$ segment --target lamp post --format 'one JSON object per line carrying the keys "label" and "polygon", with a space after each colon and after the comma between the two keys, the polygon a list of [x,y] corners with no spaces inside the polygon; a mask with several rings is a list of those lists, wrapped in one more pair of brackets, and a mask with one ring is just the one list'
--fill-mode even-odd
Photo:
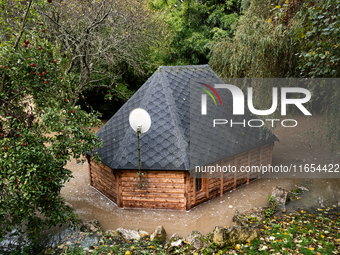
{"label": "lamp post", "polygon": [[141,108],[136,108],[130,112],[129,118],[130,126],[135,130],[137,134],[138,152],[138,170],[137,174],[138,176],[137,183],[138,181],[138,186],[141,190],[146,184],[142,184],[142,177],[145,173],[141,173],[141,166],[140,145],[140,135],[148,131],[151,125],[151,118],[147,111]]}
{"label": "lamp post", "polygon": [[137,129],[137,133],[138,149],[138,170],[139,170],[137,174],[139,177],[138,187],[141,189],[146,185],[142,183],[142,176],[146,173],[142,173],[141,170],[141,165],[140,148],[140,140],[141,130],[142,130],[140,125]]}

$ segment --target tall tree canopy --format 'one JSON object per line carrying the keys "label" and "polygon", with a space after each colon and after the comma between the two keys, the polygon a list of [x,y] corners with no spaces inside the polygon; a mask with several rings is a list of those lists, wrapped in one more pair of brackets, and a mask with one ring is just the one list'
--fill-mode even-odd
{"label": "tall tree canopy", "polygon": [[1,26],[0,49],[0,233],[0,239],[15,228],[20,231],[23,226],[32,238],[36,237],[42,228],[76,221],[76,217],[65,204],[64,198],[60,196],[60,190],[66,182],[72,178],[72,173],[65,167],[70,157],[78,158],[97,147],[102,144],[90,129],[99,124],[99,114],[93,111],[86,112],[76,103],[85,92],[97,87],[105,89],[114,98],[128,98],[132,93],[122,80],[124,74],[129,73],[138,76],[145,72],[147,61],[145,57],[162,31],[162,26],[153,12],[149,10],[146,1],[118,1],[108,0],[90,1],[2,0],[0,4],[0,22]]}
{"label": "tall tree canopy", "polygon": [[287,0],[269,1],[260,0],[258,1],[251,1],[247,11],[239,24],[234,39],[226,38],[214,43],[209,64],[221,75],[225,77],[260,77],[264,78],[279,77],[339,77],[339,52],[338,48],[340,40],[339,2],[330,0],[317,1],[309,0],[301,0],[291,1]]}
{"label": "tall tree canopy", "polygon": [[[226,38],[214,43],[209,64],[219,75],[225,78],[237,77],[257,78],[338,78],[340,74],[340,53],[339,49],[340,41],[340,1],[328,0],[317,1],[311,0],[282,0],[278,1],[254,0],[249,2],[248,8],[242,20],[240,21],[234,39]],[[340,120],[340,86],[329,86],[332,82],[326,79],[325,82],[311,82],[303,85],[313,93],[311,106],[323,113],[324,119],[323,123],[327,129],[327,140],[333,148],[340,148],[340,130],[339,126]],[[271,104],[271,89],[262,84],[258,84],[254,89],[255,104],[258,109],[268,109]],[[269,95],[264,97],[264,91],[269,91]]]}
{"label": "tall tree canopy", "polygon": [[[45,37],[56,45],[61,52],[65,73],[72,83],[76,85],[74,93],[77,98],[81,95],[81,102],[83,107],[90,106],[109,115],[114,113],[116,100],[126,101],[144,80],[136,84],[130,80],[139,81],[140,77],[145,79],[146,68],[150,62],[148,58],[151,51],[151,46],[156,46],[157,41],[162,39],[163,26],[156,13],[151,11],[146,0],[139,1],[131,0],[101,0],[94,1],[55,1],[47,8],[39,10],[45,31]],[[100,106],[91,99],[101,102]]]}
{"label": "tall tree canopy", "polygon": [[67,81],[62,79],[58,71],[59,66],[53,53],[54,49],[49,43],[36,37],[32,39],[24,35],[16,48],[14,41],[2,42],[0,52],[0,74],[2,78],[0,90],[0,227],[0,240],[7,233],[11,232],[14,227],[25,225],[31,238],[36,236],[42,228],[76,220],[75,216],[70,208],[66,207],[64,198],[60,196],[60,190],[65,182],[72,177],[72,172],[66,169],[66,164],[71,156],[78,158],[82,155],[100,145],[100,141],[91,131],[91,126],[99,124],[96,113],[88,114],[73,104],[73,86]]}
{"label": "tall tree canopy", "polygon": [[[102,0],[96,1],[74,1],[54,0],[49,3],[45,1],[35,1],[26,22],[25,32],[29,34],[31,29],[38,29],[40,38],[45,38],[55,47],[59,54],[61,68],[64,78],[69,80],[74,86],[74,98],[81,98],[78,102],[89,111],[91,107],[100,110],[108,116],[113,114],[117,107],[117,100],[121,103],[127,100],[140,85],[147,79],[150,68],[155,69],[149,55],[158,46],[157,42],[163,40],[164,26],[159,13],[151,10],[146,0],[140,1],[129,0],[125,1]],[[13,37],[21,28],[21,19],[24,8],[28,2],[24,0],[2,0],[0,4],[1,14],[0,21],[2,34],[0,40],[5,41]],[[93,99],[102,103],[99,105],[92,101]]]}
{"label": "tall tree canopy", "polygon": [[166,21],[170,28],[171,32],[168,43],[168,49],[165,54],[164,59],[166,64],[180,65],[187,64],[205,64],[209,61],[210,43],[219,39],[233,36],[241,10],[240,6],[241,0],[190,0],[186,1],[176,0],[153,0],[152,5],[154,9],[163,12]]}
{"label": "tall tree canopy", "polygon": [[131,68],[136,74],[140,74],[144,72],[143,66],[146,60],[142,57],[150,51],[149,46],[153,44],[157,41],[157,37],[161,35],[161,26],[156,17],[149,9],[146,1],[122,0],[81,1],[81,5],[78,1],[55,1],[46,8],[38,10],[42,17],[46,38],[60,48],[61,55],[65,57],[64,62],[66,66],[66,74],[68,74],[76,86],[76,98],[83,91],[95,87],[104,87],[116,91],[117,95],[128,99],[130,95],[125,87],[116,87],[118,78],[126,71],[126,68]]}

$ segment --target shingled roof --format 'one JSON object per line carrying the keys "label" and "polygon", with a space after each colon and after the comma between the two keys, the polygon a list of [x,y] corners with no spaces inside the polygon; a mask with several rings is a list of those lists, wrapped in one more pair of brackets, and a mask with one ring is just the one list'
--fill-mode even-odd
{"label": "shingled roof", "polygon": [[[272,135],[267,139],[260,139],[259,128],[234,128],[218,133],[195,134],[201,139],[190,140],[190,131],[202,130],[195,120],[196,128],[190,129],[190,116],[196,120],[200,119],[200,110],[195,117],[190,111],[190,83],[194,80],[210,81],[219,84],[224,83],[211,69],[208,65],[199,65],[197,66],[161,66],[144,84],[96,134],[104,141],[103,147],[96,150],[102,159],[103,163],[113,169],[138,169],[137,139],[136,132],[129,126],[129,112],[135,108],[140,107],[149,112],[152,121],[152,125],[148,132],[141,135],[141,168],[152,170],[191,170],[190,160],[196,159],[201,163],[208,164],[214,162],[209,160],[217,160],[229,157],[260,146],[277,139]],[[232,105],[232,99],[230,94],[224,99],[223,103]],[[245,119],[254,118],[246,108]],[[226,118],[232,118],[232,112],[230,112]],[[199,94],[203,91],[196,90]]]}

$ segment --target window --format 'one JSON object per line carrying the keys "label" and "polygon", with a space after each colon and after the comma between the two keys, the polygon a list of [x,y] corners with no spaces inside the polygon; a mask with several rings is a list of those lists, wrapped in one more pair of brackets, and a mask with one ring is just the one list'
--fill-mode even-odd
{"label": "window", "polygon": [[196,176],[196,192],[202,191],[203,187],[203,183],[201,178],[197,178]]}
{"label": "window", "polygon": [[196,193],[203,192],[205,191],[205,179],[203,179],[203,176],[201,172],[197,172],[199,173],[196,173],[195,184],[195,189]]}

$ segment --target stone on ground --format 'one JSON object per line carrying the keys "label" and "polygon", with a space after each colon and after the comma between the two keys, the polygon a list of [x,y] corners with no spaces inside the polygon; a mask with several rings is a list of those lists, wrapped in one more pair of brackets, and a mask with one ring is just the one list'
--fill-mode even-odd
{"label": "stone on ground", "polygon": [[258,207],[260,208],[255,207],[250,210],[242,213],[241,213],[238,211],[236,211],[233,217],[233,223],[237,226],[245,226],[243,227],[255,226],[259,225],[265,216],[264,212],[264,208]]}
{"label": "stone on ground", "polygon": [[205,242],[204,241],[203,236],[200,232],[196,231],[192,231],[188,236],[187,240],[189,244],[193,245],[191,246],[198,250],[204,247],[205,246]]}
{"label": "stone on ground", "polygon": [[95,220],[85,221],[80,219],[81,227],[80,225],[80,230],[84,232],[96,232],[104,230],[102,228],[102,227],[98,221],[98,220],[93,219]]}
{"label": "stone on ground", "polygon": [[180,237],[175,233],[171,236],[171,237],[166,246],[165,247],[165,248],[176,247],[182,247],[184,244],[185,239]]}
{"label": "stone on ground", "polygon": [[142,237],[150,235],[145,231],[139,229],[133,230],[122,228],[118,228],[118,229],[114,231],[110,230],[106,231],[106,234],[111,235],[111,236],[120,238],[123,237],[124,239],[133,240],[140,240]]}
{"label": "stone on ground", "polygon": [[236,243],[241,243],[248,242],[254,240],[257,236],[257,230],[254,228],[243,227],[239,226],[235,226],[226,228],[216,226],[213,232],[212,239],[212,240],[217,246],[222,247]]}
{"label": "stone on ground", "polygon": [[158,226],[152,234],[151,233],[150,239],[151,241],[164,242],[166,240],[166,236],[167,236],[166,232],[163,226]]}
{"label": "stone on ground", "polygon": [[288,191],[279,187],[274,187],[272,192],[272,196],[273,196],[275,201],[281,206],[284,206],[288,200]]}

